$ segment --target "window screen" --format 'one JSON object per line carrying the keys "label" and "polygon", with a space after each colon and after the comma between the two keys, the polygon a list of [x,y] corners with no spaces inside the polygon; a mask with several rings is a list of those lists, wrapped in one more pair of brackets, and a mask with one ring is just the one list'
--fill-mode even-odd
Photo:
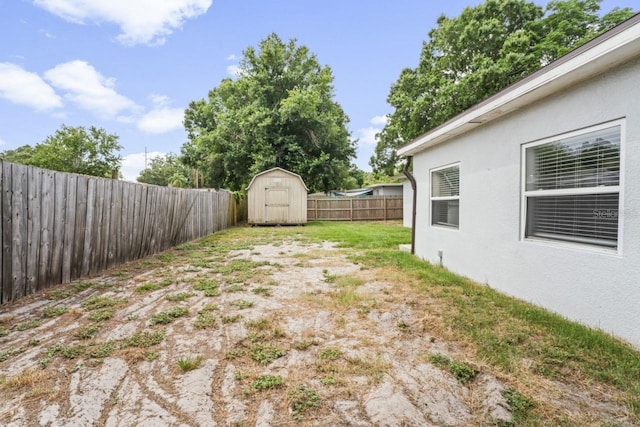
{"label": "window screen", "polygon": [[459,190],[460,184],[459,165],[453,166],[432,171],[431,176],[431,224],[457,228],[459,227]]}

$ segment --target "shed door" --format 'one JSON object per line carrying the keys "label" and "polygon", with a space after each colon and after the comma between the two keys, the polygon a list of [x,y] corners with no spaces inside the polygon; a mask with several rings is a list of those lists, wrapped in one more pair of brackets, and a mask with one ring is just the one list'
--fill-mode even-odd
{"label": "shed door", "polygon": [[276,188],[266,188],[265,201],[265,223],[269,223],[284,224],[288,222],[289,199],[288,188],[282,187]]}

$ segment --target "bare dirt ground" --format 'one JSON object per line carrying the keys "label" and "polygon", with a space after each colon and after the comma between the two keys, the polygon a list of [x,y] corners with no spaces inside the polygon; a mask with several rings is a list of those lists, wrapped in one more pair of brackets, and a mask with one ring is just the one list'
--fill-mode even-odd
{"label": "bare dirt ground", "polygon": [[[453,344],[441,341],[420,313],[425,303],[406,283],[381,280],[375,269],[361,269],[330,243],[310,244],[291,238],[281,241],[215,251],[196,243],[113,270],[106,275],[58,287],[0,308],[0,390],[0,426],[225,426],[229,425],[436,426],[511,425],[512,411],[502,392],[509,386],[488,368],[477,365],[479,373],[470,381],[460,382],[448,371],[432,363],[434,354],[464,361],[466,356]],[[624,409],[584,388],[556,383],[548,385],[548,403],[589,421],[624,417]]]}

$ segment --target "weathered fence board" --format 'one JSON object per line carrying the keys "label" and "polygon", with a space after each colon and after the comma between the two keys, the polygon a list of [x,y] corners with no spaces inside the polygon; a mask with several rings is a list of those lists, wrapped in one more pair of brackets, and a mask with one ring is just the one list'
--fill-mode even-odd
{"label": "weathered fence board", "polygon": [[124,262],[134,260],[224,228],[229,225],[231,205],[235,202],[230,192],[222,191],[166,188],[51,171],[0,161],[0,303],[8,302],[59,283],[64,283],[89,274],[94,274]]}
{"label": "weathered fence board", "polygon": [[332,221],[364,221],[370,220],[381,221],[403,219],[403,200],[402,196],[367,196],[361,197],[309,198],[307,202],[307,216],[308,220]]}

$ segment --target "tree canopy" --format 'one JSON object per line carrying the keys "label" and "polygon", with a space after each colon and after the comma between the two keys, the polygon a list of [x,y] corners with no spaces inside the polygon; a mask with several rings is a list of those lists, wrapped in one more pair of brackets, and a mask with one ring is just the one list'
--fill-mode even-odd
{"label": "tree canopy", "polygon": [[285,43],[274,33],[259,43],[259,48],[249,47],[244,51],[236,79],[226,79],[208,93],[208,98],[191,102],[185,113],[184,123],[190,140],[182,148],[182,159],[184,163],[199,170],[205,177],[207,186],[228,188],[235,191],[243,191],[255,174],[273,167],[281,167],[301,175],[308,187],[313,191],[328,191],[342,186],[349,176],[350,161],[355,155],[355,148],[347,128],[348,118],[339,104],[334,101],[333,76],[329,66],[321,66],[316,57],[307,47],[298,45],[294,39]]}
{"label": "tree canopy", "polygon": [[598,16],[600,0],[557,0],[549,2],[545,9],[532,2],[524,0],[487,0],[478,6],[465,8],[458,17],[452,19],[442,14],[437,21],[437,27],[430,31],[428,40],[423,43],[418,67],[403,69],[399,78],[392,86],[387,101],[394,109],[385,128],[381,131],[375,153],[369,161],[375,172],[388,175],[396,173],[399,159],[396,154],[397,148],[528,75],[632,15],[632,10],[616,8],[604,16]]}
{"label": "tree canopy", "polygon": [[192,186],[193,180],[190,168],[181,163],[177,155],[172,153],[161,156],[153,157],[146,168],[142,170],[137,178],[138,182],[162,186],[166,186],[170,185],[174,187],[186,188]]}
{"label": "tree canopy", "polygon": [[109,134],[103,129],[92,126],[87,129],[81,126],[73,127],[63,125],[53,135],[49,136],[42,142],[34,146],[26,145],[0,153],[0,157],[4,160],[64,172],[68,172],[110,178],[115,170],[119,169],[121,162],[121,157],[118,153],[122,148],[118,141],[119,137],[114,134]]}

